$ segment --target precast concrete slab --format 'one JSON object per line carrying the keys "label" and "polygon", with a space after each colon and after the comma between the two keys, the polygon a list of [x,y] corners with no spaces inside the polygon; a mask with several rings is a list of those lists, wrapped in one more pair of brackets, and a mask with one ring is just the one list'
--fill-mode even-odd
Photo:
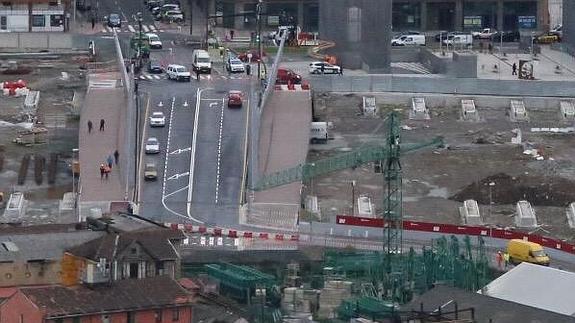
{"label": "precast concrete slab", "polygon": [[412,99],[411,109],[410,111],[409,118],[415,120],[426,120],[430,119],[429,111],[428,110],[426,106],[425,99],[421,97],[415,97],[413,98]]}
{"label": "precast concrete slab", "polygon": [[572,100],[563,100],[561,101],[560,102],[560,114],[561,118],[565,121],[571,121],[575,120],[575,106]]}
{"label": "precast concrete slab", "polygon": [[362,100],[362,111],[364,116],[368,116],[373,117],[377,116],[378,112],[376,101],[375,97],[366,97],[364,96]]}
{"label": "precast concrete slab", "polygon": [[570,203],[566,210],[566,214],[568,222],[570,228],[575,229],[575,202],[571,202],[573,203]]}
{"label": "precast concrete slab", "polygon": [[459,208],[460,214],[465,225],[482,225],[483,223],[482,218],[481,220],[480,212],[477,201],[473,200],[465,200],[462,207]]}
{"label": "precast concrete slab", "polygon": [[510,101],[510,107],[509,116],[511,121],[514,122],[520,122],[529,121],[529,117],[523,100],[513,99],[511,100]]}
{"label": "precast concrete slab", "polygon": [[480,119],[479,114],[477,110],[475,105],[475,101],[472,99],[462,99],[461,102],[461,119],[465,121],[479,121]]}
{"label": "precast concrete slab", "polygon": [[522,200],[517,202],[516,207],[515,225],[518,227],[528,228],[532,228],[537,227],[537,221],[535,213],[531,205],[528,201]]}

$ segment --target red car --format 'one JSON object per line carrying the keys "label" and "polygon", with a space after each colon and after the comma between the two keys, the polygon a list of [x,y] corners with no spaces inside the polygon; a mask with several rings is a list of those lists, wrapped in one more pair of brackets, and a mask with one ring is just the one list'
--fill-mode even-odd
{"label": "red car", "polygon": [[240,91],[238,91],[232,90],[228,92],[228,107],[242,107],[243,102],[242,101],[243,93]]}
{"label": "red car", "polygon": [[[248,54],[250,54],[252,55],[251,60],[251,62],[256,62],[260,60],[260,58],[259,54],[257,50],[250,50],[238,55],[238,58],[243,62],[248,62]],[[262,57],[266,57],[266,53],[262,51]]]}
{"label": "red car", "polygon": [[277,73],[276,84],[290,84],[288,83],[295,84],[301,84],[302,80],[301,76],[293,71],[294,70],[283,68],[278,68]]}

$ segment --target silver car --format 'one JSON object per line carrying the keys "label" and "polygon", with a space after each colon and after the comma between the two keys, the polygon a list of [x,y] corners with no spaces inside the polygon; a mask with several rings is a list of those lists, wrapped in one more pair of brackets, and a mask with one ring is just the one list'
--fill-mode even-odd
{"label": "silver car", "polygon": [[150,137],[146,142],[145,147],[145,153],[148,154],[156,154],[160,152],[160,147],[158,139],[154,137]]}

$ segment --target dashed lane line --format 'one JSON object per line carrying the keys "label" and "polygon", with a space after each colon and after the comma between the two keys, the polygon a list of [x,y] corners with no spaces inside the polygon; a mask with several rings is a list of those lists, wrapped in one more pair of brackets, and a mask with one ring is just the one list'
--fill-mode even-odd
{"label": "dashed lane line", "polygon": [[215,204],[218,204],[219,198],[219,191],[221,171],[221,161],[222,141],[223,125],[225,100],[226,99],[222,98],[222,102],[220,115],[219,126],[218,148],[217,151],[217,168],[216,177],[215,200]]}

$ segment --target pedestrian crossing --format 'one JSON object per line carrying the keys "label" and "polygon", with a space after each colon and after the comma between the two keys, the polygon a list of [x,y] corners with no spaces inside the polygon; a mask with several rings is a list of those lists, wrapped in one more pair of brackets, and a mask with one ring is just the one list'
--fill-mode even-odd
{"label": "pedestrian crossing", "polygon": [[[249,76],[245,75],[214,75],[200,74],[200,80],[238,80],[249,79]],[[167,74],[155,74],[143,73],[136,77],[141,80],[156,80],[167,79]],[[195,78],[195,74],[192,74],[192,78]]]}
{"label": "pedestrian crossing", "polygon": [[[114,29],[117,33],[135,33],[139,30],[139,26],[137,25],[130,25],[124,26],[124,24],[121,28],[119,27],[114,27],[104,26],[101,31],[101,33],[113,33]],[[146,33],[150,32],[151,33],[164,32],[164,30],[162,29],[157,28],[153,25],[142,25],[142,32]]]}
{"label": "pedestrian crossing", "polygon": [[423,64],[414,62],[394,62],[396,63],[391,63],[391,66],[396,68],[400,68],[406,70],[408,70],[414,72],[418,74],[431,74],[431,71],[426,68]]}

